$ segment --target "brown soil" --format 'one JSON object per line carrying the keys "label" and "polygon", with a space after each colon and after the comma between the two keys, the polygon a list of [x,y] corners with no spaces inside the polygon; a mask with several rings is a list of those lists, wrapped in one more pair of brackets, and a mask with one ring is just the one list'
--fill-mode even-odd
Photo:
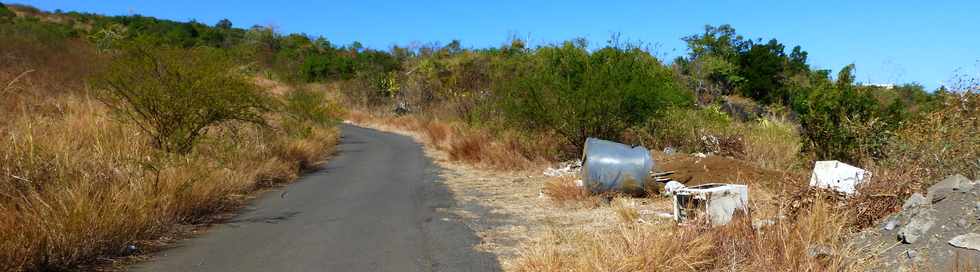
{"label": "brown soil", "polygon": [[657,172],[674,171],[670,178],[689,186],[710,183],[722,183],[745,184],[751,187],[757,186],[774,191],[780,191],[785,188],[798,188],[805,180],[802,174],[767,169],[759,167],[749,162],[721,156],[708,156],[704,158],[699,158],[689,154],[679,153],[668,155],[658,151],[652,151],[656,163],[655,167]]}

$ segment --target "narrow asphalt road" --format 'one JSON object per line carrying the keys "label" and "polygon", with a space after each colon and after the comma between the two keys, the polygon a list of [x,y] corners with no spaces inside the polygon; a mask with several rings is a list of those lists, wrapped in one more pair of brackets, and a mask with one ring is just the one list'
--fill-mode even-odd
{"label": "narrow asphalt road", "polygon": [[479,241],[470,229],[442,209],[454,205],[452,196],[438,178],[439,168],[424,155],[420,145],[407,137],[349,125],[342,125],[342,139],[337,153],[322,170],[308,175],[290,186],[265,193],[230,222],[215,227],[202,236],[180,242],[176,247],[155,254],[150,261],[130,267],[132,271],[445,271],[499,271],[499,265],[493,255],[472,249]]}

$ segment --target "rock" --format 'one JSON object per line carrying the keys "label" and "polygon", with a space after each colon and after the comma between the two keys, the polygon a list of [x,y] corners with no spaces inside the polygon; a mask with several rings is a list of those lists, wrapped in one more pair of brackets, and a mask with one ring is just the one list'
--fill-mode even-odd
{"label": "rock", "polygon": [[929,201],[926,197],[919,193],[914,193],[905,201],[902,207],[903,210],[907,210],[913,208],[929,204],[930,201]]}
{"label": "rock", "polygon": [[969,225],[967,221],[964,219],[962,218],[957,221],[957,225],[962,228],[966,228],[970,226]]}
{"label": "rock", "polygon": [[955,237],[948,242],[951,245],[956,247],[975,250],[980,251],[980,234],[974,233],[969,233],[961,235]]}
{"label": "rock", "polygon": [[899,221],[896,219],[891,219],[887,221],[883,227],[884,230],[886,230],[890,231],[894,229],[899,225]]}
{"label": "rock", "polygon": [[961,187],[959,186],[963,183],[973,183],[962,175],[958,174],[948,177],[936,184],[928,188],[927,198],[933,203],[939,202],[949,196],[949,194],[955,191],[959,191]]}
{"label": "rock", "polygon": [[827,245],[820,244],[818,245],[812,245],[807,248],[807,255],[811,257],[818,258],[824,258],[829,257],[834,255],[834,251],[833,248]]}
{"label": "rock", "polygon": [[915,243],[918,239],[927,234],[929,230],[935,223],[935,215],[936,211],[932,209],[927,209],[920,212],[913,217],[910,222],[901,228],[898,234],[898,238],[904,243],[909,244]]}
{"label": "rock", "polygon": [[971,182],[967,180],[966,182],[961,182],[958,187],[957,190],[963,193],[965,193],[973,190],[976,185],[976,182]]}

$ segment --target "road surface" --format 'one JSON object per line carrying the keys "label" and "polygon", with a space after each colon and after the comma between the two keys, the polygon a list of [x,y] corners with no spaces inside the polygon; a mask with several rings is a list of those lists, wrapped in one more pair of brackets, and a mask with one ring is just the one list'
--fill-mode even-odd
{"label": "road surface", "polygon": [[470,229],[443,210],[454,205],[451,193],[440,182],[436,173],[441,170],[424,155],[419,144],[408,137],[342,124],[342,136],[337,155],[331,159],[324,169],[306,176],[290,186],[265,193],[230,222],[214,227],[202,236],[180,242],[177,246],[154,255],[150,261],[130,267],[132,271],[441,271],[499,271],[499,265],[492,254],[474,251],[473,246],[480,242]]}

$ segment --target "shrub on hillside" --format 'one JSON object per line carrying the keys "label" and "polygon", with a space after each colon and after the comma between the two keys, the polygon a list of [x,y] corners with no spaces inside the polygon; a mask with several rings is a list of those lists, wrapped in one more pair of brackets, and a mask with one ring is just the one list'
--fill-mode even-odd
{"label": "shrub on hillside", "polygon": [[283,110],[286,114],[287,118],[283,125],[289,134],[296,136],[306,137],[312,133],[315,127],[326,127],[335,124],[339,119],[342,114],[342,108],[335,103],[327,99],[324,93],[301,88],[290,92],[286,96]]}
{"label": "shrub on hillside", "polygon": [[208,48],[181,49],[148,46],[144,44],[131,44],[118,54],[105,71],[96,76],[92,82],[100,99],[123,117],[134,122],[140,129],[151,137],[153,145],[168,152],[185,153],[190,152],[198,139],[210,128],[223,123],[233,121],[264,123],[262,115],[269,108],[267,99],[249,79],[235,71],[235,63],[223,52]]}
{"label": "shrub on hillside", "polygon": [[537,130],[554,131],[570,144],[581,145],[588,136],[609,139],[620,139],[624,130],[643,123],[660,111],[669,107],[691,105],[693,101],[689,93],[675,82],[672,72],[646,51],[636,48],[607,47],[590,53],[583,42],[575,43],[567,42],[562,46],[538,48],[534,53],[508,59],[500,71],[508,80],[499,80],[496,85],[502,110],[509,121],[516,126]]}

